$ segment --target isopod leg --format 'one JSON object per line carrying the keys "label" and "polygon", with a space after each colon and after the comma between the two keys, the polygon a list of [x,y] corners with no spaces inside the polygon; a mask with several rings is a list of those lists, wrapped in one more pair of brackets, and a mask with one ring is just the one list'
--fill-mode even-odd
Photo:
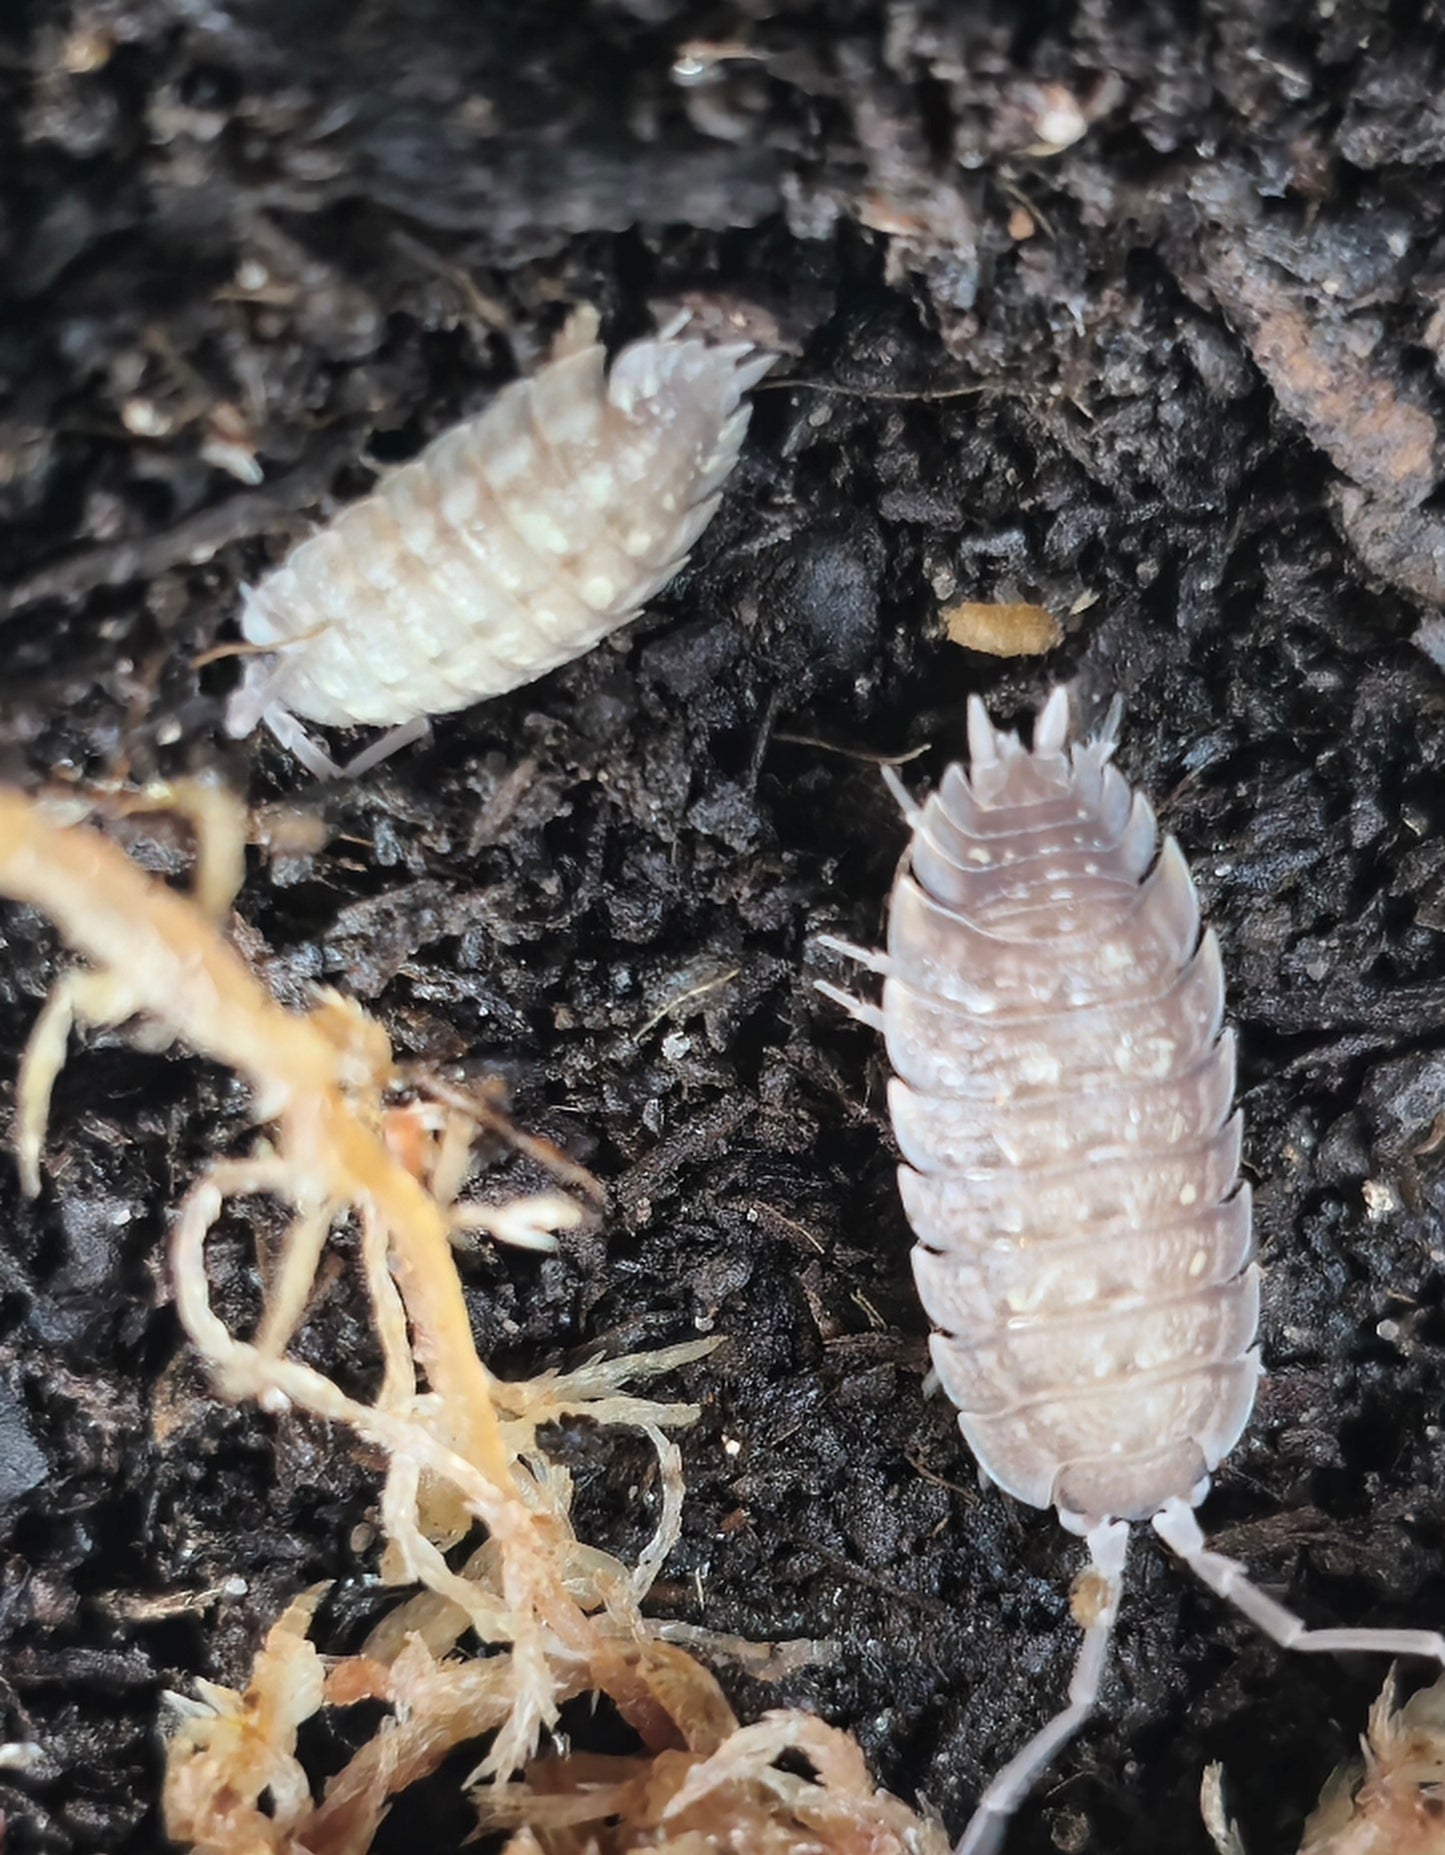
{"label": "isopod leg", "polygon": [[1309,1629],[1299,1617],[1263,1592],[1251,1581],[1244,1565],[1207,1549],[1192,1507],[1176,1496],[1152,1520],[1153,1527],[1166,1544],[1209,1588],[1229,1602],[1275,1642],[1288,1649],[1320,1653],[1361,1651],[1422,1657],[1445,1665],[1445,1635],[1430,1630],[1358,1627]]}
{"label": "isopod leg", "polygon": [[[1096,1704],[1118,1607],[1130,1529],[1125,1521],[1103,1521],[1086,1534],[1092,1578],[1084,1637],[1069,1685],[1069,1705],[1045,1725],[990,1781],[953,1855],[991,1855],[1000,1847],[1007,1822],[1063,1745],[1078,1731]],[[1076,1587],[1075,1614],[1081,1609]]]}
{"label": "isopod leg", "polygon": [[261,719],[280,745],[285,749],[309,772],[318,779],[329,780],[341,777],[342,770],[311,737],[296,717],[280,706],[272,705],[263,712]]}
{"label": "isopod leg", "polygon": [[[850,1015],[879,1032],[884,1033],[884,1019],[877,1006],[857,998],[828,981],[817,979],[812,982],[815,989],[843,1007]],[[860,946],[832,935],[826,934],[818,936],[818,945],[839,953],[863,966],[871,972],[886,974],[890,966],[887,955]]]}
{"label": "isopod leg", "polygon": [[432,731],[429,718],[422,716],[389,729],[373,743],[344,764],[340,771],[345,778],[354,778],[370,770],[414,742],[429,739]]}
{"label": "isopod leg", "polygon": [[890,794],[894,799],[904,819],[911,828],[916,828],[924,815],[894,767],[884,766],[881,770],[883,780]]}
{"label": "isopod leg", "polygon": [[882,1034],[885,1030],[883,1015],[878,1007],[857,998],[827,981],[813,980],[814,988],[847,1011],[852,1017]]}
{"label": "isopod leg", "polygon": [[863,947],[840,937],[825,933],[817,937],[817,945],[840,954],[865,967],[868,971],[886,975],[890,970],[890,961],[885,953]]}

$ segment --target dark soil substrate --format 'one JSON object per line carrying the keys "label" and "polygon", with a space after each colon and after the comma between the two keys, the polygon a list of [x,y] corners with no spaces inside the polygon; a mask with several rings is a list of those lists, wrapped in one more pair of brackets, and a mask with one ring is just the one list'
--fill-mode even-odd
{"label": "dark soil substrate", "polygon": [[[1445,590],[1439,492],[1445,336],[1445,139],[1441,36],[1379,0],[1317,5],[878,7],[831,0],[694,8],[664,0],[514,5],[37,0],[0,25],[0,559],[4,772],[25,783],[219,769],[269,811],[240,906],[250,953],[285,998],[322,979],[361,996],[407,1055],[505,1081],[519,1119],[581,1156],[611,1188],[609,1217],[550,1260],[482,1252],[466,1266],[482,1353],[507,1373],[714,1332],[729,1344],[679,1380],[705,1413],[687,1440],[687,1521],[658,1608],[754,1638],[833,1637],[838,1657],[767,1689],[722,1671],[740,1712],[805,1705],[856,1733],[881,1781],[960,1824],[981,1782],[1059,1702],[1076,1641],[1066,1595],[1080,1553],[1050,1518],[979,1488],[946,1404],[924,1399],[925,1323],[913,1296],[876,1040],[812,991],[825,930],[874,941],[902,833],[873,761],[928,745],[904,770],[919,785],[961,752],[967,691],[1012,722],[1066,676],[1091,712],[1116,688],[1128,699],[1122,760],[1189,854],[1225,951],[1264,1261],[1266,1378],[1254,1420],[1203,1512],[1210,1535],[1315,1621],[1438,1622],[1445,1614],[1442,1386],[1445,1160],[1419,1152],[1445,1096],[1441,675],[1408,639]],[[40,1759],[0,1784],[15,1852],[157,1848],[161,1692],[243,1676],[260,1635],[292,1593],[333,1578],[326,1646],[352,1644],[372,1613],[374,1470],[338,1435],[219,1406],[181,1346],[161,1263],[167,1212],[210,1156],[246,1144],[245,1099],[230,1076],[111,1034],[85,1037],[59,1086],[42,1201],[19,1204],[8,1165],[0,1287],[1,1740],[38,1742]],[[268,741],[225,742],[218,718],[235,666],[194,660],[234,632],[237,592],[305,526],[538,359],[572,301],[596,302],[614,342],[688,301],[781,350],[724,507],[687,571],[613,647],[464,716],[354,786],[317,789]],[[1200,1769],[1221,1758],[1253,1855],[1287,1852],[1329,1768],[1352,1750],[1382,1666],[1280,1654],[1139,1539],[1103,1710],[1013,1826],[1011,1852],[1201,1850]],[[647,1526],[640,1445],[559,1438],[579,1474],[583,1534],[634,1551]],[[938,608],[956,599],[1043,602],[1069,632],[1047,663],[986,660],[945,640]],[[37,917],[7,909],[0,1000],[6,1049],[17,1053],[63,957]],[[314,1358],[366,1357],[363,1312],[335,1285],[308,1332]],[[459,1848],[467,1814],[435,1785],[384,1833]],[[264,1210],[243,1206],[213,1252],[239,1312]],[[182,870],[185,839],[152,827],[151,862]]]}

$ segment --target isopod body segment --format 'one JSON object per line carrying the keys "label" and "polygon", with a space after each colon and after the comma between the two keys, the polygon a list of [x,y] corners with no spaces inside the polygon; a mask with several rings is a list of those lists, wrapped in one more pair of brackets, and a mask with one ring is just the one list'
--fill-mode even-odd
{"label": "isopod body segment", "polygon": [[899,1187],[918,1243],[912,1259],[921,1300],[934,1322],[933,1363],[981,1466],[1004,1490],[1035,1506],[1056,1505],[1065,1524],[1082,1533],[1103,1518],[1147,1519],[1173,1496],[1192,1499],[1246,1424],[1256,1389],[1259,1274],[1252,1260],[1249,1187],[1238,1185],[1241,1119],[1232,1114],[1233,1035],[1222,1031],[1224,984],[1216,938],[1201,931],[1195,886],[1172,838],[1160,848],[1153,810],[1111,764],[1111,735],[1066,748],[1067,703],[1061,694],[1042,715],[1032,753],[979,720],[970,775],[953,768],[913,818],[912,855],[893,892],[880,1020],[894,1072],[889,1103],[904,1155]]}
{"label": "isopod body segment", "polygon": [[379,725],[401,730],[514,688],[581,654],[628,620],[677,573],[715,511],[749,424],[744,395],[773,362],[746,343],[715,346],[668,331],[623,349],[608,372],[592,311],[574,315],[553,358],[534,375],[503,388],[483,412],[451,428],[305,542],[245,594],[241,625],[246,642],[259,647],[227,709],[227,731],[239,737],[263,723],[313,771],[325,776],[337,770],[301,725]]}
{"label": "isopod body segment", "polygon": [[1070,745],[1068,693],[1056,689],[1037,716],[1031,750],[993,726],[977,697],[968,704],[969,767],[952,766],[921,806],[888,774],[913,836],[892,893],[885,953],[828,942],[883,977],[880,1003],[864,1003],[824,982],[819,988],[883,1034],[894,1073],[888,1091],[919,1296],[933,1324],[932,1362],[983,1472],[1013,1497],[1057,1513],[1088,1545],[1092,1570],[1074,1604],[1085,1634],[1065,1706],[988,1784],[956,1855],[982,1855],[998,1846],[1008,1817],[1095,1704],[1118,1604],[1130,1523],[1146,1520],[1206,1583],[1282,1644],[1307,1650],[1368,1649],[1445,1659],[1445,1638],[1428,1630],[1312,1629],[1250,1583],[1242,1566],[1207,1550],[1193,1511],[1251,1416],[1259,1374],[1260,1271],[1253,1259],[1249,1186],[1240,1184],[1241,1117],[1232,1111],[1235,1041],[1224,1025],[1224,979],[1216,938],[1201,928],[1197,895],[1181,851],[1113,765],[1119,705],[1092,739]]}

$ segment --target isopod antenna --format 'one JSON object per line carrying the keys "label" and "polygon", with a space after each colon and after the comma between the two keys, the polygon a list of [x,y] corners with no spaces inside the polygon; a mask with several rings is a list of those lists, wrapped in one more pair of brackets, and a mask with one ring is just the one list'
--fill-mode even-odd
{"label": "isopod antenna", "polygon": [[1445,1635],[1433,1630],[1360,1626],[1311,1629],[1298,1616],[1253,1584],[1244,1565],[1208,1549],[1191,1505],[1178,1498],[1168,1501],[1150,1522],[1161,1539],[1210,1589],[1233,1605],[1269,1638],[1286,1649],[1319,1653],[1365,1652],[1433,1659],[1445,1667]]}
{"label": "isopod antenna", "polygon": [[1076,1734],[1096,1706],[1117,1613],[1131,1528],[1126,1521],[1105,1520],[1094,1525],[1085,1535],[1091,1564],[1073,1585],[1070,1608],[1085,1632],[1068,1688],[1068,1705],[1044,1725],[990,1781],[953,1855],[993,1855],[1001,1846],[1008,1821],[1062,1747]]}

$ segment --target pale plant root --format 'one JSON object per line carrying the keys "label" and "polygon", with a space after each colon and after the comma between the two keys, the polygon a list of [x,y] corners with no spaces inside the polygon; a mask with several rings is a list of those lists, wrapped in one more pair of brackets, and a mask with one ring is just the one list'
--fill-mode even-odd
{"label": "pale plant root", "polygon": [[[243,1693],[198,1682],[198,1700],[172,1699],[180,1720],[168,1747],[164,1802],[168,1834],[204,1855],[364,1855],[393,1799],[462,1746],[476,1745],[479,1822],[512,1829],[512,1855],[646,1849],[944,1855],[943,1832],[872,1786],[856,1744],[806,1713],[778,1712],[740,1728],[713,1677],[665,1631],[774,1675],[827,1653],[827,1644],[748,1645],[688,1625],[651,1625],[639,1607],[681,1529],[681,1456],[666,1432],[697,1417],[695,1406],[638,1396],[623,1387],[701,1358],[717,1341],[694,1342],[510,1384],[494,1377],[476,1354],[451,1241],[467,1229],[539,1247],[581,1214],[556,1191],[482,1207],[456,1207],[468,1137],[466,1102],[442,1088],[422,1103],[388,1101],[402,1077],[381,1027],[334,993],[300,1013],[275,1004],[219,930],[241,869],[242,808],[212,790],[188,808],[201,842],[202,896],[194,901],[151,879],[101,834],[17,792],[0,787],[0,893],[42,909],[89,965],[47,1010],[21,1071],[16,1134],[26,1185],[36,1189],[50,1092],[70,1025],[140,1015],[163,1036],[235,1068],[251,1087],[257,1121],[274,1124],[248,1157],[215,1162],[191,1190],[176,1219],[172,1255],[175,1302],[189,1337],[225,1395],[342,1424],[385,1453],[383,1578],[422,1587],[377,1626],[359,1654],[327,1660],[309,1638],[321,1592],[299,1596],[268,1634]],[[631,1566],[576,1539],[569,1519],[571,1480],[539,1441],[543,1426],[563,1416],[640,1429],[658,1454],[660,1501],[652,1537]],[[381,1388],[368,1404],[290,1352],[336,1219],[350,1213],[360,1224],[358,1270],[382,1364]],[[230,1200],[254,1193],[280,1200],[293,1213],[252,1338],[234,1335],[211,1306],[204,1246]],[[317,1711],[380,1702],[381,1724],[317,1798],[297,1751],[299,1730]],[[635,1756],[603,1761],[543,1739],[567,1699],[605,1693],[639,1737]],[[445,1554],[480,1523],[487,1537],[458,1571]],[[494,1652],[477,1659],[457,1651],[468,1629]],[[782,1753],[801,1754],[813,1776],[779,1768]]]}

